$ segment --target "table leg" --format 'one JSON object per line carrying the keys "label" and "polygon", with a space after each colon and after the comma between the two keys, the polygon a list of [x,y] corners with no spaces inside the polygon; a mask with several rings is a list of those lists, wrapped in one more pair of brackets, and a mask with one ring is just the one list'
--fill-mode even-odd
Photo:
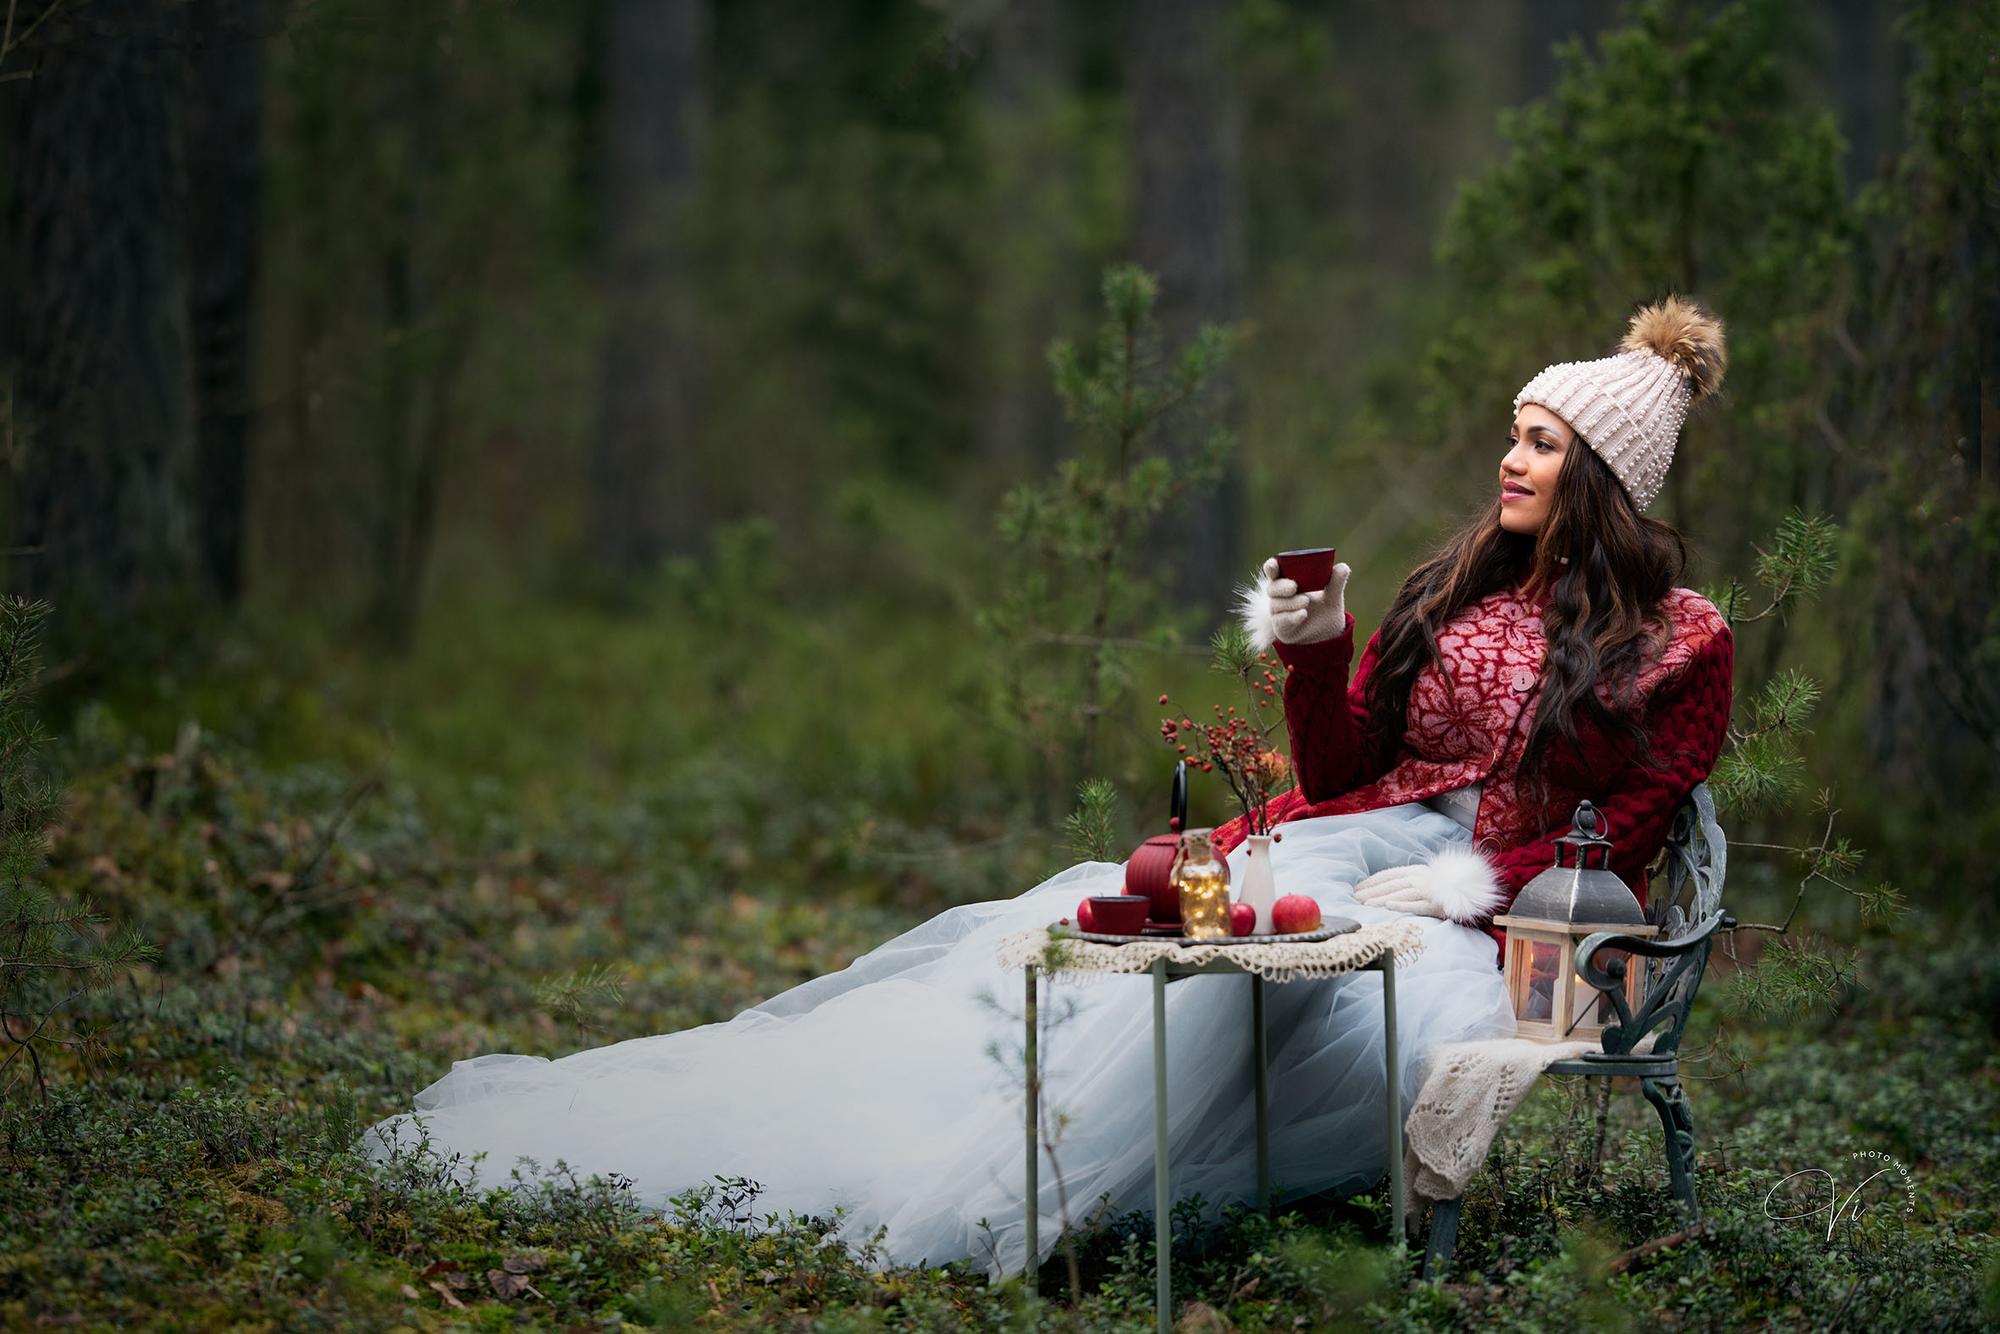
{"label": "table leg", "polygon": [[1034,964],[1025,967],[1026,985],[1024,1063],[1026,1082],[1026,1169],[1025,1215],[1026,1255],[1023,1277],[1031,1288],[1035,1285],[1037,1276],[1039,1203],[1038,1188],[1038,1163],[1039,1151],[1037,1129],[1039,1093],[1039,1079],[1037,1067],[1037,979]]}
{"label": "table leg", "polygon": [[1257,1199],[1260,1210],[1269,1207],[1269,1149],[1268,1116],[1267,1055],[1265,979],[1255,972],[1251,976],[1253,1019],[1253,1065],[1255,1096],[1255,1119],[1257,1170]]}
{"label": "table leg", "polygon": [[1403,1195],[1403,1129],[1397,1035],[1395,985],[1395,962],[1392,953],[1384,953],[1381,958],[1387,1088],[1388,1138],[1390,1161],[1389,1181],[1392,1200],[1392,1245],[1401,1248],[1405,1242]]}
{"label": "table leg", "polygon": [[1153,963],[1153,1031],[1155,1122],[1156,1307],[1158,1328],[1161,1334],[1171,1334],[1170,1238],[1166,1021],[1165,989],[1166,983],[1165,959],[1161,958]]}

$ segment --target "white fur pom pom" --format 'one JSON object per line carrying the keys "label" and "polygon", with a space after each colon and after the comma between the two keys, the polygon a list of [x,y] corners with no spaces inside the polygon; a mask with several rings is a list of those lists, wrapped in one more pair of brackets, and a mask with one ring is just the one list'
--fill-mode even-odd
{"label": "white fur pom pom", "polygon": [[1439,848],[1426,860],[1431,872],[1427,886],[1434,900],[1450,919],[1462,923],[1472,923],[1496,911],[1501,905],[1504,896],[1497,873],[1487,859],[1472,848],[1452,844]]}
{"label": "white fur pom pom", "polygon": [[1276,638],[1276,628],[1270,606],[1270,593],[1271,577],[1260,569],[1256,581],[1250,585],[1239,585],[1237,589],[1237,613],[1256,652],[1263,653],[1270,650]]}

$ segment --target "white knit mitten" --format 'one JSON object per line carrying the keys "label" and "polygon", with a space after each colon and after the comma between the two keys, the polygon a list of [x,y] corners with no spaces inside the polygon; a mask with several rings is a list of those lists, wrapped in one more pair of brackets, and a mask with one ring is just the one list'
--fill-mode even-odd
{"label": "white knit mitten", "polygon": [[1311,643],[1335,637],[1345,628],[1344,590],[1351,572],[1345,562],[1336,564],[1326,589],[1301,594],[1295,581],[1279,577],[1277,559],[1266,559],[1254,584],[1238,587],[1238,613],[1256,651],[1268,651],[1275,640],[1293,644]]}
{"label": "white knit mitten", "polygon": [[1369,876],[1354,887],[1354,898],[1361,903],[1473,925],[1499,908],[1504,897],[1496,871],[1482,855],[1470,848],[1452,844],[1439,848],[1423,863],[1389,868]]}

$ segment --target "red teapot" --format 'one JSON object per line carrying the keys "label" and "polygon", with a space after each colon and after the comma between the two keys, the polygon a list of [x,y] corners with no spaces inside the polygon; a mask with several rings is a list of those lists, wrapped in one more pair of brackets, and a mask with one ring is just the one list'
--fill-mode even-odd
{"label": "red teapot", "polygon": [[1150,897],[1149,923],[1178,925],[1181,919],[1178,889],[1172,884],[1170,875],[1186,825],[1187,803],[1187,761],[1181,760],[1175,767],[1170,803],[1170,833],[1149,837],[1127,860],[1125,875],[1125,893]]}

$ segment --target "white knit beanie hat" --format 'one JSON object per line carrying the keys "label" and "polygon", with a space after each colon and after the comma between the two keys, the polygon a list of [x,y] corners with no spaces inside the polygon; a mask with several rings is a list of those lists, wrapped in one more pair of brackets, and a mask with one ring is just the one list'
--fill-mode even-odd
{"label": "white knit beanie hat", "polygon": [[1659,492],[1691,400],[1712,395],[1720,386],[1727,365],[1723,323],[1681,296],[1671,296],[1634,314],[1616,352],[1603,359],[1552,364],[1533,377],[1513,399],[1515,413],[1524,402],[1534,402],[1559,415],[1619,478],[1643,513]]}

